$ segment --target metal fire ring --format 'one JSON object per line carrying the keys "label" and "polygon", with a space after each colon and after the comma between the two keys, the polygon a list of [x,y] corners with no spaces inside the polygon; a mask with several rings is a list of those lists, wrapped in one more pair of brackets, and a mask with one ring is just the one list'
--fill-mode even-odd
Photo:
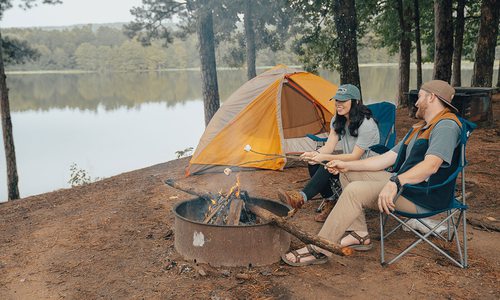
{"label": "metal fire ring", "polygon": [[[207,263],[213,266],[227,266],[231,267],[240,266],[260,266],[272,264],[279,261],[282,253],[286,252],[290,246],[290,235],[278,227],[268,224],[229,226],[225,226],[206,224],[202,222],[209,203],[204,198],[196,198],[176,204],[173,208],[175,216],[175,248],[185,259],[203,263]],[[249,198],[246,202],[257,205],[270,211],[279,216],[286,216],[289,210],[287,206],[271,200],[256,198]]]}

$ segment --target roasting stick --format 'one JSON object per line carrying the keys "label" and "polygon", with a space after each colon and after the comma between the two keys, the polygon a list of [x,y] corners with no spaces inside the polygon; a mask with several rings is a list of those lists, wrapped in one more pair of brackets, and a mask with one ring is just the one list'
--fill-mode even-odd
{"label": "roasting stick", "polygon": [[[244,151],[249,152],[253,152],[253,153],[265,156],[269,156],[270,158],[263,159],[244,162],[237,165],[236,166],[236,167],[241,166],[247,164],[266,161],[272,160],[280,158],[294,159],[298,158],[302,155],[300,154],[284,154],[286,155],[280,154],[272,154],[260,152],[256,151],[252,149],[251,145],[247,144],[244,148]],[[224,173],[227,177],[228,176],[232,173],[233,170],[229,167],[228,167],[224,169]],[[325,167],[326,167],[326,163],[314,161],[316,163]]]}

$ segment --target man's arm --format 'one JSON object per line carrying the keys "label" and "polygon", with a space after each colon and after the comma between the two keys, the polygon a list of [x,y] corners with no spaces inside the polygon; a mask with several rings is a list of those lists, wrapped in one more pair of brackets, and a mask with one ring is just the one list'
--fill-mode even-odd
{"label": "man's arm", "polygon": [[395,162],[398,154],[390,150],[385,153],[381,155],[371,157],[363,160],[347,161],[336,160],[330,161],[327,165],[329,172],[334,174],[343,173],[351,171],[379,171],[392,166]]}
{"label": "man's arm", "polygon": [[[424,160],[416,165],[405,172],[398,175],[399,180],[401,185],[410,184],[416,184],[422,182],[438,171],[443,162],[443,159],[435,155],[429,154],[425,156]],[[396,208],[393,200],[397,193],[397,186],[395,182],[389,181],[384,187],[380,193],[378,198],[378,202],[379,210],[388,213]]]}
{"label": "man's arm", "polygon": [[[430,136],[429,143],[429,147],[426,153],[424,160],[398,176],[401,185],[408,184],[416,184],[424,181],[437,172],[440,167],[446,167],[451,164],[454,150],[459,143],[460,132],[460,128],[457,123],[451,120],[443,120],[437,124]],[[389,181],[385,186],[379,196],[379,209],[387,213],[395,208],[393,200],[397,192],[397,188],[396,183]]]}

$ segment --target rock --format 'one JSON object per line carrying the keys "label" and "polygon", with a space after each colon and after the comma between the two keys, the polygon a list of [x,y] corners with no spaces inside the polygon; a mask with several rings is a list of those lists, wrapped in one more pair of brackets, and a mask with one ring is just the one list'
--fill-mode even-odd
{"label": "rock", "polygon": [[170,240],[173,236],[173,230],[170,229],[168,230],[167,231],[163,237],[166,240]]}
{"label": "rock", "polygon": [[251,278],[249,274],[241,273],[240,273],[236,275],[236,278],[239,279],[243,280],[247,280]]}
{"label": "rock", "polygon": [[176,266],[177,266],[177,263],[175,261],[171,261],[165,266],[165,270],[170,270]]}

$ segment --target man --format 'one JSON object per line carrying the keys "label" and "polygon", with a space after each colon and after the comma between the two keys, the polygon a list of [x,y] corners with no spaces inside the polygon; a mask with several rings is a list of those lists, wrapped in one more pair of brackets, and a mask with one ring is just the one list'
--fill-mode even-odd
{"label": "man", "polygon": [[[382,212],[388,213],[396,209],[412,213],[420,213],[447,207],[453,194],[453,183],[447,184],[441,188],[430,193],[425,190],[404,190],[395,202],[395,197],[403,185],[410,184],[423,187],[444,182],[458,167],[461,124],[454,113],[458,110],[450,103],[456,91],[447,83],[440,80],[433,80],[422,85],[415,105],[418,109],[416,117],[424,120],[413,126],[409,133],[394,148],[382,155],[373,157],[360,161],[347,161],[333,160],[327,164],[328,170],[334,174],[340,173],[343,190],[338,202],[330,214],[318,235],[331,241],[361,251],[372,249],[363,211],[364,207],[378,208]],[[328,251],[310,245],[289,253],[283,258],[286,263],[297,266],[321,263],[325,262],[325,255],[331,255]],[[392,166],[392,173],[384,170]]]}

